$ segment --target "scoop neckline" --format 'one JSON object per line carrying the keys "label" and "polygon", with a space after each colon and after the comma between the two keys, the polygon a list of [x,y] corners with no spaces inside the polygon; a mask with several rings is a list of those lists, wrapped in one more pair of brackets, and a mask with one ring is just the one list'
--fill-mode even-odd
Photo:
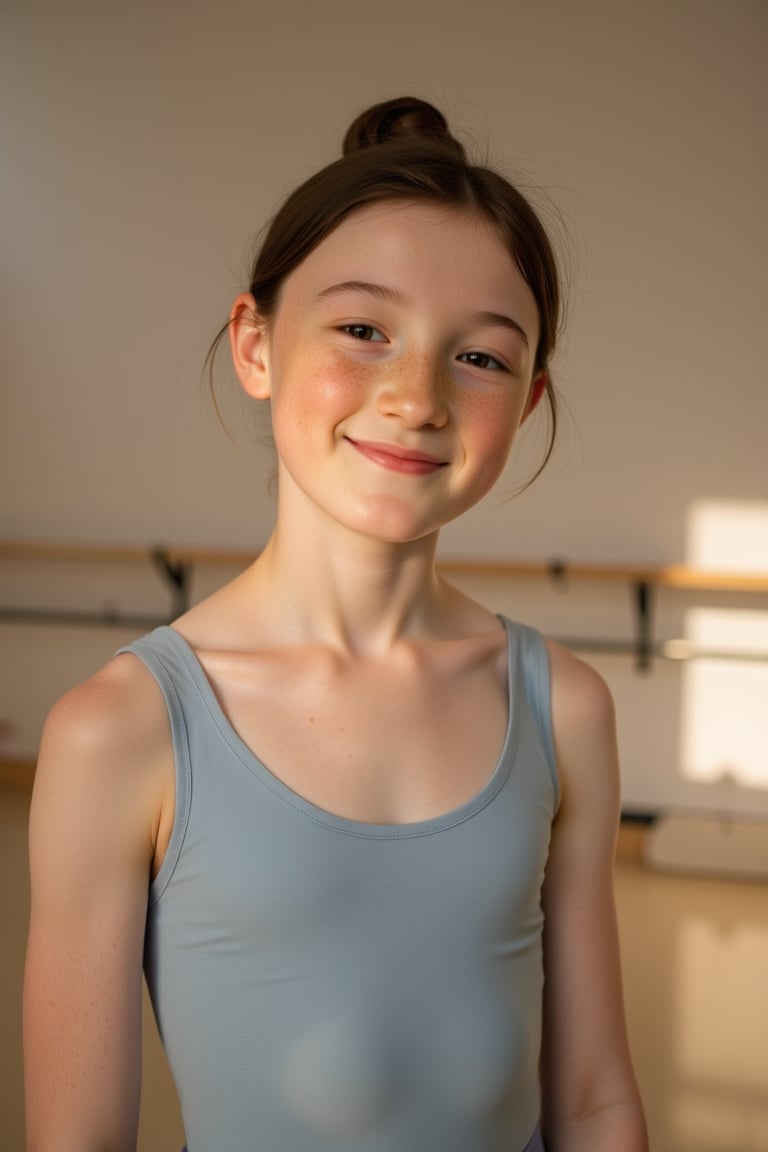
{"label": "scoop neckline", "polygon": [[499,756],[492,772],[483,786],[462,804],[434,817],[405,823],[377,823],[361,821],[339,815],[313,802],[294,790],[269,768],[243,739],[225,714],[196,651],[181,633],[170,625],[163,625],[155,631],[166,637],[184,661],[211,719],[227,745],[251,774],[274,795],[288,806],[315,823],[336,832],[366,839],[408,839],[448,830],[462,824],[484,809],[500,791],[511,770],[518,737],[517,710],[515,706],[516,663],[512,658],[512,626],[505,616],[497,615],[506,633],[508,680],[507,724]]}

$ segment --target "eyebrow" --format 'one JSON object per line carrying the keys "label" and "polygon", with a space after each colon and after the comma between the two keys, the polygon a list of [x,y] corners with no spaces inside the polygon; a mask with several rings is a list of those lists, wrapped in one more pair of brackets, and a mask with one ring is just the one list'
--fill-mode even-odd
{"label": "eyebrow", "polygon": [[511,317],[493,312],[481,312],[475,314],[472,318],[472,322],[481,325],[497,326],[506,328],[518,334],[526,345],[529,346],[529,339],[527,334],[522,325]]}
{"label": "eyebrow", "polygon": [[352,280],[332,285],[318,293],[317,300],[331,297],[335,295],[350,292],[362,292],[398,305],[406,306],[409,302],[403,294],[396,290],[383,285],[363,281]]}
{"label": "eyebrow", "polygon": [[[365,281],[351,280],[329,286],[318,293],[317,300],[326,299],[336,295],[351,292],[364,293],[400,306],[408,306],[409,302],[406,296],[400,292],[387,286]],[[520,323],[510,316],[490,311],[482,311],[473,315],[471,319],[473,324],[503,327],[516,333],[528,347],[530,342],[527,333]]]}

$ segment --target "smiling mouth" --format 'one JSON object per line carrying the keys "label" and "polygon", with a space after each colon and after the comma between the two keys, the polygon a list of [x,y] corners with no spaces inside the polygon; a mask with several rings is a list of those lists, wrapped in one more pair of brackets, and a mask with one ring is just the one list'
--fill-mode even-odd
{"label": "smiling mouth", "polygon": [[360,454],[372,462],[388,470],[411,475],[429,475],[445,467],[447,462],[422,451],[407,449],[397,445],[385,443],[361,441],[346,437],[347,442]]}

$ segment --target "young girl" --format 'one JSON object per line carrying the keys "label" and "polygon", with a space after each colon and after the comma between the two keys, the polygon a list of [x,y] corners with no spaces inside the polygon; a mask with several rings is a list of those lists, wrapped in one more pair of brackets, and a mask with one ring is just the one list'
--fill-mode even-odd
{"label": "young girl", "polygon": [[498,617],[445,582],[434,566],[439,530],[486,494],[504,469],[517,429],[552,392],[548,370],[559,319],[556,265],[543,228],[526,200],[495,172],[470,164],[439,112],[416,99],[378,104],[352,123],[342,157],[300,187],[279,211],[227,326],[236,374],[249,397],[269,402],[279,470],[275,531],[247,572],[173,623],[132,645],[55,706],[44,731],[31,820],[32,913],[24,997],[29,1152],[122,1152],[135,1148],[139,1102],[142,963],[182,1103],[189,1152],[640,1152],[647,1141],[625,1033],[612,886],[618,783],[612,704],[603,680],[575,657],[521,624]]}

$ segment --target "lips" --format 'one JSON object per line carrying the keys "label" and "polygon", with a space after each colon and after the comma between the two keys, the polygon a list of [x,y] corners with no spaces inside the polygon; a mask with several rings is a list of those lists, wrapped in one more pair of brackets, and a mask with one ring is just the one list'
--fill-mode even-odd
{"label": "lips", "polygon": [[426,475],[436,472],[445,467],[446,462],[424,451],[409,449],[396,444],[357,440],[347,437],[347,442],[361,455],[373,463],[391,471],[414,475]]}

